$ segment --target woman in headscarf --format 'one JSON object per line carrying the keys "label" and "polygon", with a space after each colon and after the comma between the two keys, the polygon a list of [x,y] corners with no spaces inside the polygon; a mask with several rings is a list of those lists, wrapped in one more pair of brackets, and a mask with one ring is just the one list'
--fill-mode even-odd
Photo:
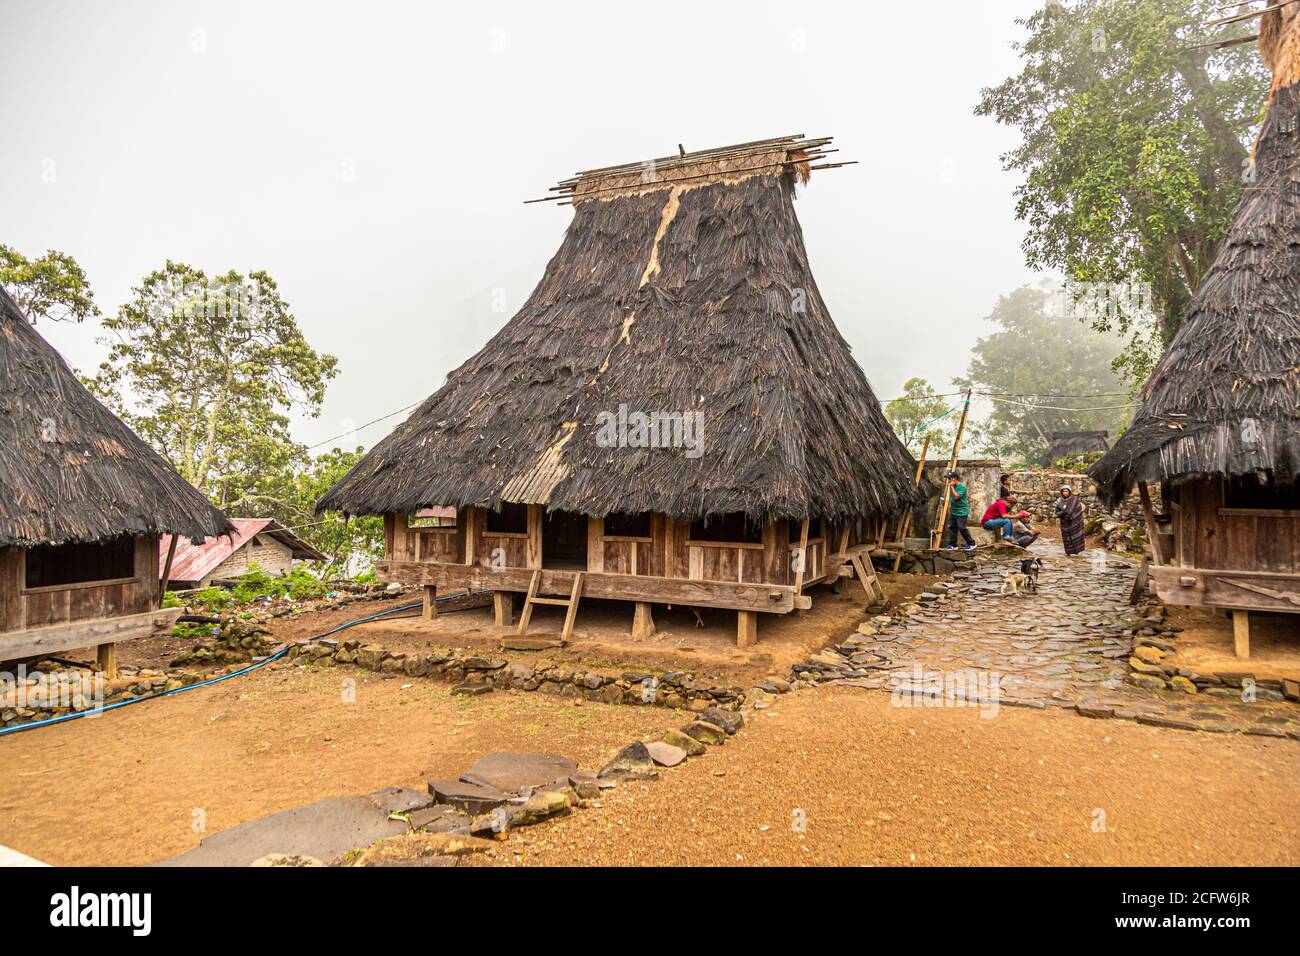
{"label": "woman in headscarf", "polygon": [[1063,545],[1066,555],[1081,554],[1085,549],[1084,518],[1084,509],[1082,501],[1074,495],[1071,487],[1063,485],[1060,489],[1060,497],[1055,505],[1055,513],[1059,520]]}

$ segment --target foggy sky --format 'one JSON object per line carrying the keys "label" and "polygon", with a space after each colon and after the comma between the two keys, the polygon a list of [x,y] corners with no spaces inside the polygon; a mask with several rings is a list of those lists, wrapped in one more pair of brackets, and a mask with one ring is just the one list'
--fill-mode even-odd
{"label": "foggy sky", "polygon": [[[997,156],[1017,142],[1015,133],[971,114],[981,89],[1016,71],[1014,17],[1030,14],[1043,0],[943,0],[926,4],[720,3],[340,3],[64,2],[1,0],[0,241],[34,257],[50,247],[72,254],[86,270],[102,312],[113,313],[139,281],[170,257],[214,273],[263,269],[273,275],[311,345],[341,358],[320,419],[295,421],[295,437],[312,445],[428,395],[515,312],[535,286],[572,216],[571,208],[522,203],[576,170],[786,134],[833,135],[847,168],[818,173],[796,202],[814,274],[832,315],[882,401],[897,396],[906,377],[925,375],[944,393],[960,373],[997,297],[1039,277],[1024,267],[1012,193],[1017,179],[1001,171]],[[41,323],[38,328],[81,371],[92,371],[103,356],[98,327]],[[356,442],[373,445],[400,417],[360,431]]]}

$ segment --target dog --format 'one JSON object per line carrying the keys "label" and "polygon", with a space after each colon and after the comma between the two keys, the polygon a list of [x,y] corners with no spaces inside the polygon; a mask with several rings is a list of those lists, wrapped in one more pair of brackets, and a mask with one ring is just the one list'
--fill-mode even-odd
{"label": "dog", "polygon": [[1031,593],[1036,593],[1038,589],[1038,578],[1042,564],[1041,559],[1035,557],[1021,560],[1018,571],[1008,571],[1000,593],[1018,595],[1022,589]]}

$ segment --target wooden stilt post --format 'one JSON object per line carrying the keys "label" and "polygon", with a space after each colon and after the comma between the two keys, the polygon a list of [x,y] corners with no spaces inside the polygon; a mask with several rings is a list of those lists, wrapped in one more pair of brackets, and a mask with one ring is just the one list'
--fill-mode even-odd
{"label": "wooden stilt post", "polygon": [[636,602],[632,630],[632,636],[635,641],[648,638],[655,634],[656,628],[653,620],[651,604],[644,602]]}
{"label": "wooden stilt post", "polygon": [[497,627],[509,627],[513,625],[513,593],[506,591],[493,591],[494,622]]}
{"label": "wooden stilt post", "polygon": [[108,678],[116,678],[116,644],[102,644],[97,646],[97,668]]}
{"label": "wooden stilt post", "polygon": [[[958,429],[955,438],[947,472],[955,470],[968,417],[972,393],[972,389],[968,388]],[[951,503],[951,496],[947,488],[945,479],[944,490],[942,494],[938,517],[935,527],[931,531],[931,547],[936,548],[940,545],[941,539]]]}
{"label": "wooden stilt post", "polygon": [[1158,567],[1164,564],[1160,542],[1151,499],[1147,482],[1139,482],[1138,487],[1150,549],[1153,564]]}
{"label": "wooden stilt post", "polygon": [[170,540],[163,571],[160,580],[157,606],[161,608],[164,600],[170,576],[177,544],[178,535],[172,534]]}
{"label": "wooden stilt post", "polygon": [[[899,549],[894,561],[892,571],[895,575],[899,572],[907,535],[912,523],[914,509],[909,506],[900,522],[898,540]],[[916,488],[920,485],[931,439],[931,435],[927,433],[919,460],[914,481]]]}
{"label": "wooden stilt post", "polygon": [[424,586],[422,617],[425,620],[433,620],[437,618],[436,585],[428,585]]}
{"label": "wooden stilt post", "polygon": [[738,648],[748,648],[757,642],[757,611],[738,610],[737,643]]}
{"label": "wooden stilt post", "polygon": [[1233,609],[1232,614],[1234,638],[1234,648],[1235,656],[1242,659],[1249,658],[1249,612],[1241,609]]}

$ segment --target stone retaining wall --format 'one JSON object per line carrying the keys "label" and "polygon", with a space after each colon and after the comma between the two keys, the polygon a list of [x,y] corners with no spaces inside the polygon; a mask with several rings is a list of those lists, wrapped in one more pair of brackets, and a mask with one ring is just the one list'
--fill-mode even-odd
{"label": "stone retaining wall", "polygon": [[[1068,484],[1084,503],[1087,517],[1106,515],[1120,522],[1143,526],[1144,519],[1139,495],[1134,491],[1114,510],[1106,509],[1098,499],[1094,482],[1084,473],[1065,471],[1022,471],[1008,473],[1008,482],[1020,505],[1031,513],[1040,523],[1054,520],[1054,506],[1060,495],[1060,487]],[[1157,514],[1161,511],[1159,487],[1152,487],[1153,506]]]}
{"label": "stone retaining wall", "polygon": [[609,703],[656,705],[699,712],[711,707],[735,711],[745,702],[746,692],[738,688],[718,686],[686,672],[625,672],[614,676],[546,660],[530,665],[479,654],[458,655],[450,651],[394,653],[381,646],[354,640],[319,639],[292,646],[290,655],[328,664],[353,664],[378,673],[392,673],[415,677],[436,677],[458,683],[457,692],[481,693],[496,689],[516,689]]}

